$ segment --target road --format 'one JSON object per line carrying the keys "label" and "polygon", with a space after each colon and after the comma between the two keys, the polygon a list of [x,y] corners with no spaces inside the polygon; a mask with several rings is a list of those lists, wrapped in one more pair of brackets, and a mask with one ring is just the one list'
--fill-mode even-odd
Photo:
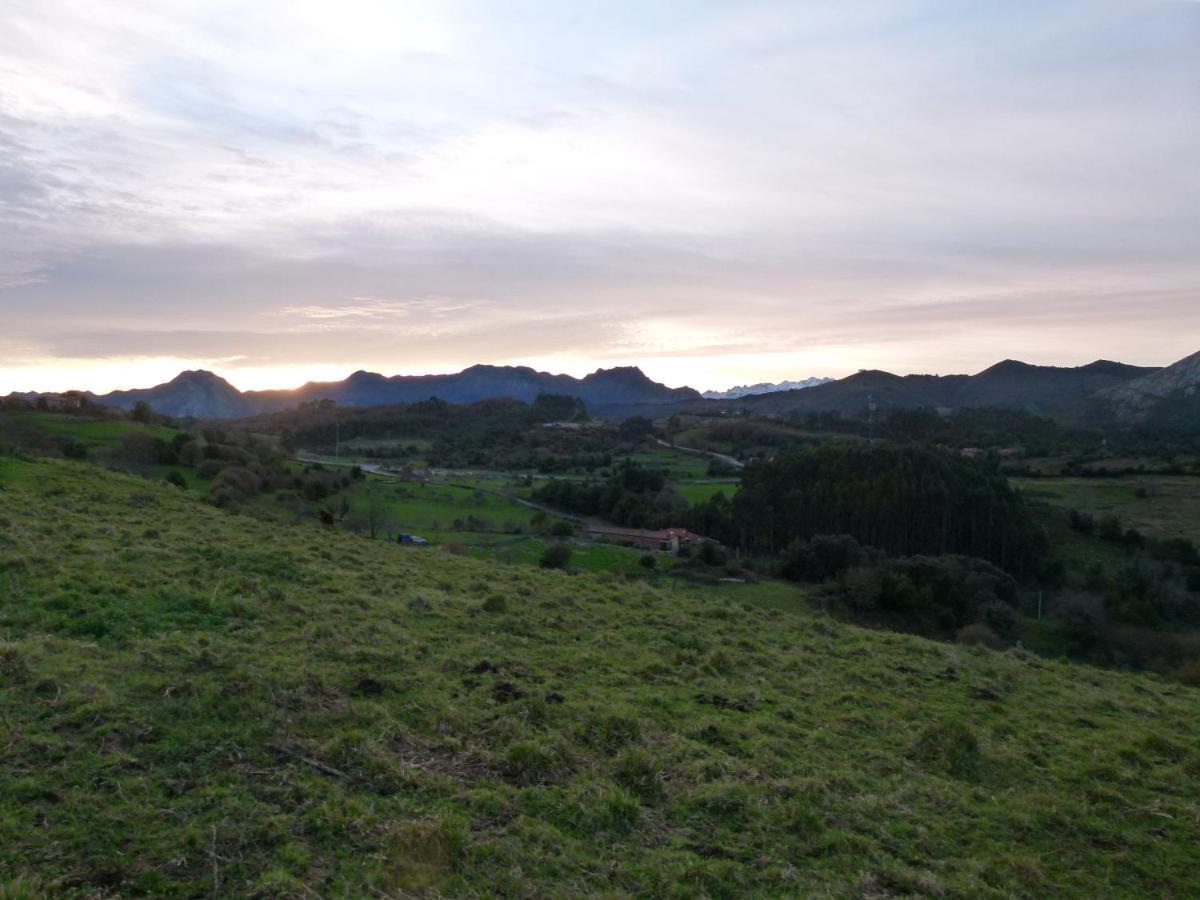
{"label": "road", "polygon": [[[430,478],[423,482],[431,485],[453,487],[485,493],[511,501],[527,508],[546,513],[547,515],[575,523],[583,521],[578,517],[558,511],[525,498],[494,489],[468,484],[445,480]],[[401,480],[401,475],[378,464],[331,461],[299,456],[294,461],[306,463],[314,463],[319,462],[325,465],[350,466],[359,465],[363,472],[385,478]],[[429,469],[430,475],[443,476],[452,474],[450,470]],[[472,473],[455,472],[458,476],[476,474],[488,477],[495,477],[495,472]]]}
{"label": "road", "polygon": [[693,448],[667,442],[656,438],[656,443],[662,446],[680,451],[686,453],[702,456],[706,456],[723,462],[736,469],[743,469],[744,463],[731,456],[697,448]]}

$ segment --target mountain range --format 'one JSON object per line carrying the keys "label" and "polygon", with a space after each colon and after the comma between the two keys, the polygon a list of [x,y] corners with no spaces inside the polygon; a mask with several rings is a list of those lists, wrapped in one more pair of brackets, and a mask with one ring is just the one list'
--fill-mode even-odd
{"label": "mountain range", "polygon": [[591,411],[601,414],[612,407],[643,406],[655,407],[702,399],[693,388],[670,388],[649,379],[636,366],[601,369],[580,379],[536,371],[530,368],[476,365],[455,374],[389,377],[359,370],[340,382],[312,382],[293,390],[240,391],[215,373],[201,370],[184,372],[171,381],[152,388],[118,391],[92,398],[98,402],[128,410],[140,402],[148,403],[155,411],[177,417],[212,418],[236,418],[295,407],[302,403],[328,399],[345,406],[366,406],[423,401],[435,397],[450,403],[468,403],[492,397],[508,397],[529,402],[541,394],[560,394],[580,397]]}
{"label": "mountain range", "polygon": [[811,377],[798,381],[785,381],[778,383],[770,383],[766,382],[747,385],[739,385],[724,391],[709,390],[702,393],[703,398],[718,400],[736,399],[745,396],[804,389],[821,385],[836,380],[831,378],[817,377]]}
{"label": "mountain range", "polygon": [[746,386],[704,395],[689,387],[671,388],[650,379],[637,367],[604,368],[582,378],[539,372],[527,367],[476,365],[454,374],[389,377],[359,370],[342,381],[309,383],[295,390],[241,391],[211,371],[188,371],[156,387],[89,396],[94,401],[128,410],[143,401],[160,413],[183,418],[237,418],[295,407],[302,403],[328,399],[345,406],[368,406],[421,401],[435,397],[451,403],[468,403],[499,396],[532,402],[541,393],[570,395],[582,399],[592,413],[609,418],[679,414],[775,414],[825,412],[859,415],[873,403],[877,410],[983,407],[1018,409],[1073,421],[1116,426],[1144,424],[1167,428],[1200,429],[1200,352],[1164,368],[1140,367],[1102,359],[1079,367],[1038,366],[1007,359],[973,375],[899,375],[877,370],[864,370],[839,380],[820,379]]}

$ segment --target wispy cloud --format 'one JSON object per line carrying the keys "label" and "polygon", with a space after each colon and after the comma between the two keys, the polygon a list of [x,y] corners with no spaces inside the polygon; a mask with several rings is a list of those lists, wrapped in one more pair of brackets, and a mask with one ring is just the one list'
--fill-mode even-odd
{"label": "wispy cloud", "polygon": [[99,359],[145,352],[148,338],[206,349],[204,357],[397,370],[560,355],[580,366],[648,359],[658,376],[679,383],[701,355],[738,382],[885,365],[947,370],[985,366],[996,353],[1063,362],[1103,355],[1157,363],[1191,352],[1200,324],[1200,67],[1200,4],[1128,0],[1065,0],[966,5],[945,0],[863,0],[842,4],[516,4],[344,1],[335,5],[272,0],[250,5],[105,0],[84,10],[69,0],[0,6],[0,316],[25,349],[0,361],[0,391],[14,384],[22,368],[66,350],[74,333],[90,336],[72,350]]}

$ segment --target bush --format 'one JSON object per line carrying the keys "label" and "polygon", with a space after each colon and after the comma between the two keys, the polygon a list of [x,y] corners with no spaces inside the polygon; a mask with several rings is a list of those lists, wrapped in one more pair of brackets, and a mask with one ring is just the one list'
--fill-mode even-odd
{"label": "bush", "polygon": [[1010,615],[992,607],[1013,607],[1016,599],[1016,582],[1011,576],[984,560],[959,556],[921,556],[884,560],[870,565],[856,566],[847,570],[839,582],[843,600],[850,607],[928,635],[948,635],[963,626],[983,619],[985,610],[991,610],[990,621],[985,621],[991,628],[1015,626],[1015,610]]}
{"label": "bush", "polygon": [[506,598],[502,595],[498,594],[492,594],[483,602],[482,607],[483,611],[491,613],[503,613],[507,611],[508,607]]}
{"label": "bush", "polygon": [[808,540],[795,540],[785,549],[782,559],[781,575],[791,580],[818,582],[837,577],[852,567],[861,565],[870,560],[872,554],[850,535],[817,535]]}
{"label": "bush", "polygon": [[657,559],[653,554],[648,553],[641,556],[638,561],[639,565],[648,570],[654,570],[657,566]]}
{"label": "bush", "polygon": [[1170,674],[1172,678],[1186,685],[1193,687],[1200,687],[1200,659],[1194,659],[1186,663],[1173,669]]}
{"label": "bush", "polygon": [[228,493],[239,499],[245,499],[255,496],[260,490],[262,485],[261,480],[255,473],[247,469],[235,466],[221,470],[212,483],[211,490],[214,494],[221,493]]}
{"label": "bush", "polygon": [[225,464],[222,460],[214,459],[205,459],[197,465],[196,470],[199,477],[207,480],[215,478],[220,472],[224,468]]}
{"label": "bush", "polygon": [[982,608],[982,622],[999,635],[1009,638],[1015,630],[1019,619],[1017,612],[1012,606],[999,602],[989,602]]}
{"label": "bush", "polygon": [[575,528],[573,524],[569,521],[560,519],[554,522],[550,529],[550,535],[558,537],[568,537],[574,534]]}
{"label": "bush", "polygon": [[180,472],[176,470],[171,470],[166,477],[166,481],[171,484],[182,489],[186,489],[187,485],[186,480]]}
{"label": "bush", "polygon": [[959,629],[956,635],[956,641],[962,644],[983,646],[996,650],[1003,649],[1006,645],[1005,641],[994,631],[982,622],[976,622]]}
{"label": "bush", "polygon": [[572,554],[572,550],[570,546],[564,543],[556,543],[546,547],[539,560],[539,564],[542,568],[555,569],[564,568],[570,561]]}
{"label": "bush", "polygon": [[704,541],[700,545],[697,555],[697,559],[702,563],[706,565],[715,567],[723,565],[726,561],[726,555],[720,546],[714,542],[710,541]]}
{"label": "bush", "polygon": [[1086,535],[1090,535],[1094,533],[1096,529],[1096,520],[1091,514],[1074,509],[1071,509],[1068,514],[1068,519],[1070,527],[1079,532]]}
{"label": "bush", "polygon": [[1110,514],[1101,518],[1098,525],[1098,534],[1101,539],[1111,542],[1118,543],[1124,540],[1125,534],[1119,518],[1115,515]]}
{"label": "bush", "polygon": [[979,776],[982,760],[978,739],[967,726],[959,722],[929,724],[922,732],[910,751],[910,757],[930,770],[965,780],[972,780]]}

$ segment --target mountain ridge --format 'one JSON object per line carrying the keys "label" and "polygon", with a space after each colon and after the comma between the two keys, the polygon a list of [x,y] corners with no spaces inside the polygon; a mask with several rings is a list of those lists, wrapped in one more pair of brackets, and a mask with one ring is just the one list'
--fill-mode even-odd
{"label": "mountain ridge", "polygon": [[701,398],[692,388],[671,388],[651,380],[637,367],[603,368],[578,379],[568,375],[540,372],[526,366],[495,366],[478,364],[451,374],[387,376],[359,369],[341,381],[307,383],[298,388],[241,392],[218,374],[205,370],[187,370],[168,382],[150,388],[115,391],[102,395],[89,395],[97,402],[128,410],[140,402],[148,403],[157,412],[184,418],[237,418],[289,408],[307,402],[330,400],[346,406],[369,406],[420,401],[436,398],[453,403],[467,403],[494,397],[508,397],[529,402],[544,393],[576,396],[594,410],[625,404],[667,405]]}
{"label": "mountain ridge", "polygon": [[[389,376],[360,369],[339,381],[311,381],[298,388],[242,392],[219,375],[206,370],[189,370],[156,387],[84,395],[97,402],[128,410],[140,402],[148,403],[155,411],[180,418],[241,418],[328,399],[344,406],[369,406],[437,399],[452,403],[469,403],[502,396],[531,403],[541,393],[578,397],[595,414],[613,419],[637,415],[659,417],[675,413],[776,415],[832,412],[859,416],[873,404],[877,410],[906,409],[1004,408],[1097,423],[1134,424],[1184,416],[1189,422],[1200,405],[1200,352],[1165,367],[1134,366],[1102,358],[1077,367],[1042,366],[1007,358],[972,375],[898,374],[867,368],[844,378],[741,386],[715,395],[747,390],[737,396],[706,396],[689,387],[671,388],[648,378],[637,366],[601,368],[581,378],[539,371],[527,366],[473,365],[457,373]],[[751,391],[772,386],[783,390]]]}

